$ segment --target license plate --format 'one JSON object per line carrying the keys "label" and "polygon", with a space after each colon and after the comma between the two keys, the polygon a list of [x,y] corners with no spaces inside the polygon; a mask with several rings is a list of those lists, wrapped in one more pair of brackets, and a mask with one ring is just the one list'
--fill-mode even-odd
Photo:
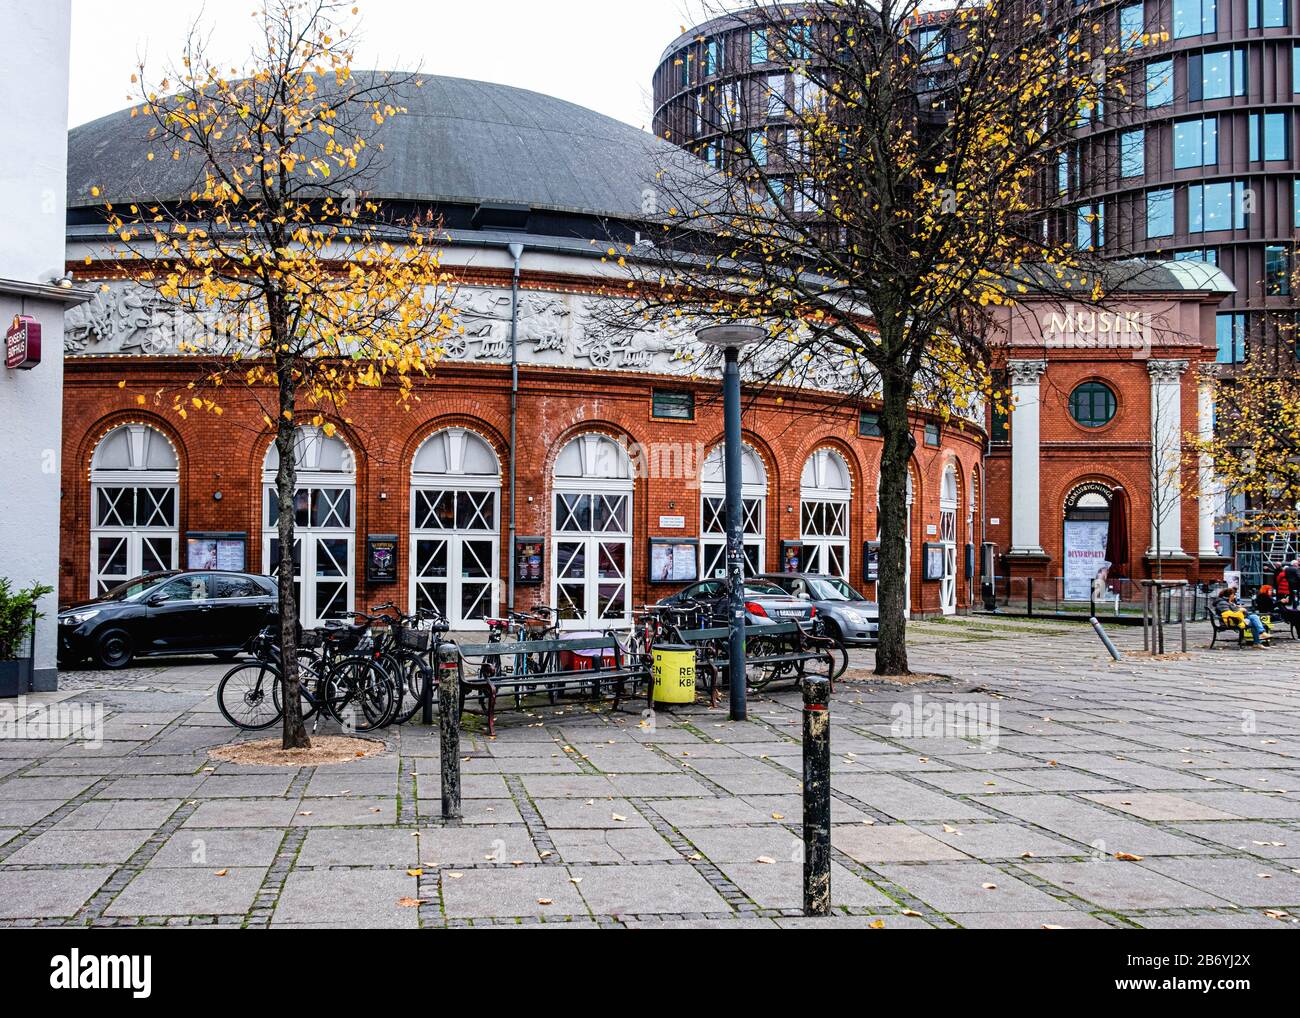
{"label": "license plate", "polygon": [[781,617],[802,617],[806,614],[802,610],[794,609],[792,610],[779,610],[777,614]]}

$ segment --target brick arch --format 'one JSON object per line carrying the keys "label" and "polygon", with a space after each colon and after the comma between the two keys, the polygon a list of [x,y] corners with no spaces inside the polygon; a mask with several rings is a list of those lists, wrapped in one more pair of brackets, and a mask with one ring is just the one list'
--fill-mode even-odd
{"label": "brick arch", "polygon": [[1131,502],[1134,489],[1133,482],[1123,478],[1119,472],[1108,473],[1094,470],[1085,470],[1058,480],[1045,504],[1052,514],[1052,519],[1058,523],[1064,519],[1065,502],[1071,492],[1082,485],[1090,483],[1104,484],[1112,488],[1123,487]]}
{"label": "brick arch", "polygon": [[143,409],[125,409],[106,414],[85,429],[78,445],[76,461],[88,485],[93,452],[107,434],[118,427],[129,424],[139,424],[152,428],[162,434],[172,446],[177,455],[178,473],[183,479],[188,470],[190,461],[186,444],[174,424],[161,414]]}
{"label": "brick arch", "polygon": [[91,546],[90,536],[93,513],[90,474],[94,451],[107,434],[122,425],[139,424],[154,429],[168,441],[176,455],[178,484],[177,513],[178,562],[183,562],[184,546],[181,536],[188,530],[189,493],[193,487],[192,473],[193,459],[179,428],[165,415],[143,407],[116,409],[100,416],[84,429],[76,443],[72,470],[64,463],[61,470],[62,477],[70,492],[66,493],[60,508],[60,525],[62,533],[72,539],[61,541],[59,599],[63,601],[83,599],[89,587]]}
{"label": "brick arch", "polygon": [[[640,445],[630,430],[609,420],[593,418],[589,420],[575,421],[564,428],[550,445],[543,460],[543,480],[548,491],[553,477],[554,466],[560,452],[575,438],[582,434],[595,433],[613,439],[625,449],[635,465],[634,449]],[[634,487],[640,488],[637,483],[647,479],[634,476]]]}
{"label": "brick arch", "polygon": [[[783,473],[780,462],[770,443],[757,433],[747,429],[742,429],[741,437],[743,444],[748,445],[757,453],[762,461],[768,478],[769,495],[778,490]],[[717,447],[725,444],[725,433],[716,432],[703,442],[704,456],[701,460],[701,468],[706,457]]]}
{"label": "brick arch", "polygon": [[[343,440],[353,454],[356,475],[359,479],[363,472],[362,465],[367,456],[366,444],[362,441],[356,428],[343,421],[330,419],[327,415],[322,415],[322,424],[333,424],[335,428],[335,436]],[[257,483],[260,487],[266,457],[276,438],[275,430],[262,430],[253,443],[251,466],[254,472]],[[311,421],[298,421],[296,427],[312,427]]]}
{"label": "brick arch", "polygon": [[855,498],[864,490],[864,480],[865,476],[858,450],[840,435],[829,430],[800,444],[795,451],[792,461],[792,471],[791,484],[801,481],[803,468],[814,453],[824,448],[828,448],[838,453],[845,461],[849,468],[851,498]]}
{"label": "brick arch", "polygon": [[498,460],[503,485],[508,484],[509,446],[507,439],[494,426],[478,417],[456,413],[439,416],[424,422],[407,436],[401,444],[398,460],[403,475],[409,484],[410,466],[420,448],[438,432],[458,427],[471,432],[484,440],[493,451]]}

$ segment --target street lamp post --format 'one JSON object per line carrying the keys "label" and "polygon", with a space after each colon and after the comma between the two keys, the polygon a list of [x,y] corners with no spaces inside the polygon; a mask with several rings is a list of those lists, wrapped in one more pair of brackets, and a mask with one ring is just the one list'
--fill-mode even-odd
{"label": "street lamp post", "polygon": [[744,566],[742,478],[741,405],[739,354],[744,347],[758,341],[766,334],[764,329],[754,326],[723,324],[700,329],[697,335],[700,341],[723,350],[724,358],[723,382],[725,438],[726,550],[726,563],[729,593],[728,616],[729,641],[728,672],[730,719],[738,722],[746,718],[745,613],[744,600]]}

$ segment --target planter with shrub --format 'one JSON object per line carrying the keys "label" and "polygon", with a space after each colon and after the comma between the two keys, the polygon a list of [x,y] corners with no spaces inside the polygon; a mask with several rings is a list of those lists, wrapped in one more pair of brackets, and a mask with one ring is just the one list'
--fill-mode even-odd
{"label": "planter with shrub", "polygon": [[52,587],[36,583],[15,591],[7,578],[0,577],[0,697],[15,697],[30,691],[32,680],[36,621],[43,616],[36,606],[41,598],[52,592]]}

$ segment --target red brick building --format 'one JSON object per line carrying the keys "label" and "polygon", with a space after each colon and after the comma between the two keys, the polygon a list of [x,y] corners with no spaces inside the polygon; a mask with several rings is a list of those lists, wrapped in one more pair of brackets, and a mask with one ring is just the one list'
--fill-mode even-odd
{"label": "red brick building", "polygon": [[[621,622],[633,608],[720,569],[722,483],[717,451],[723,431],[718,366],[692,336],[667,331],[610,332],[592,312],[612,268],[603,257],[610,234],[635,245],[635,221],[668,146],[617,122],[548,97],[482,83],[429,77],[404,115],[385,124],[388,164],[373,197],[426,207],[448,225],[444,264],[462,283],[456,301],[464,334],[407,409],[385,390],[357,392],[333,438],[306,427],[299,443],[299,579],[305,619],[392,600],[405,605],[437,604],[461,628],[501,611],[513,578],[517,607],[545,602],[563,608],[576,627]],[[228,392],[222,417],[194,413],[180,420],[150,398],[195,377],[194,361],[176,352],[177,322],[153,294],[118,273],[103,238],[101,203],[156,195],[169,178],[152,179],[125,113],[75,129],[70,138],[69,264],[84,285],[105,284],[94,301],[69,317],[64,412],[61,599],[75,601],[140,572],[173,567],[268,569],[274,557],[274,509],[266,494],[276,463],[258,394]],[[746,550],[753,570],[776,570],[789,560],[814,571],[837,572],[870,592],[867,544],[877,539],[876,494],[880,448],[871,407],[847,402],[836,389],[839,367],[827,363],[804,387],[749,392],[745,413]],[[983,429],[918,416],[912,479],[910,604],[918,612],[956,611],[971,602],[975,581],[965,567],[981,535]],[[481,151],[443,151],[439,138],[464,135],[464,119],[473,118]],[[520,365],[512,471],[510,350],[513,341]],[[517,172],[501,174],[502,152],[518,160]],[[512,245],[520,245],[516,291]],[[763,372],[761,351],[750,369]]]}
{"label": "red brick building", "polygon": [[1212,429],[1216,308],[1233,287],[1221,271],[1202,262],[1172,261],[1152,263],[1120,263],[1114,272],[1128,276],[1100,306],[1065,299],[1028,301],[1004,314],[1006,342],[999,361],[1014,404],[1008,419],[994,413],[989,423],[987,535],[1001,553],[1000,576],[1037,578],[1042,596],[1084,601],[1105,549],[1111,502],[1121,488],[1127,516],[1129,561],[1113,565],[1111,579],[1162,576],[1167,579],[1220,580],[1227,562],[1216,545],[1215,522],[1223,501],[1207,464],[1195,453],[1194,438]]}

